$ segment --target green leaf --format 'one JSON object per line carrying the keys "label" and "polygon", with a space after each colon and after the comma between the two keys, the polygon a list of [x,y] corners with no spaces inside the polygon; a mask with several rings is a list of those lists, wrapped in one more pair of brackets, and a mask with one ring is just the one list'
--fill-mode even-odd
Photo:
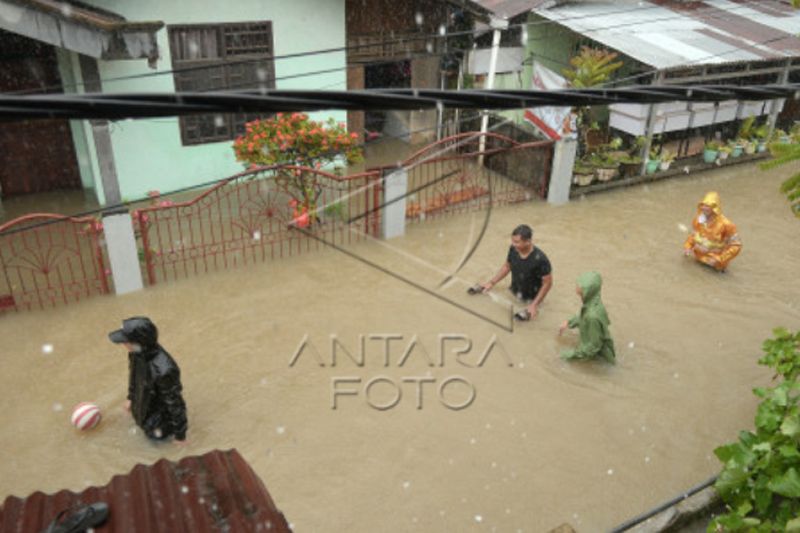
{"label": "green leaf", "polygon": [[778,428],[781,421],[781,416],[775,412],[774,406],[769,402],[766,401],[759,405],[755,419],[756,428],[762,429],[766,431],[771,432]]}
{"label": "green leaf", "polygon": [[752,450],[755,451],[767,452],[771,451],[771,444],[768,442],[762,442],[752,447]]}
{"label": "green leaf", "polygon": [[732,497],[734,492],[744,487],[749,477],[748,473],[743,467],[735,466],[734,467],[726,468],[721,472],[715,484],[716,489],[722,498],[727,501]]}
{"label": "green leaf", "polygon": [[800,498],[800,475],[794,467],[792,467],[781,476],[775,478],[768,484],[768,488],[774,492],[783,496],[791,498]]}
{"label": "green leaf", "polygon": [[781,433],[785,435],[790,437],[794,437],[800,434],[800,418],[796,413],[786,417],[783,421],[780,427]]}
{"label": "green leaf", "polygon": [[758,488],[753,491],[755,504],[755,508],[758,514],[762,515],[768,510],[770,505],[772,501],[772,492],[765,488]]}
{"label": "green leaf", "polygon": [[785,458],[800,458],[800,451],[796,445],[787,444],[780,447],[779,450],[780,455]]}
{"label": "green leaf", "polygon": [[796,533],[800,532],[800,517],[791,520],[786,523],[786,531],[790,533]]}

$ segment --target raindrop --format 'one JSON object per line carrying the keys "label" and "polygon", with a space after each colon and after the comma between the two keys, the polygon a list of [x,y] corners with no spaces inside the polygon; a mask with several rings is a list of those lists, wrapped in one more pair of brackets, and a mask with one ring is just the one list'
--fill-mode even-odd
{"label": "raindrop", "polygon": [[446,26],[443,24],[441,24],[438,29],[440,35],[442,36],[446,35]]}
{"label": "raindrop", "polygon": [[57,403],[53,404],[53,411],[57,412],[62,411],[63,407],[64,406],[60,403]]}
{"label": "raindrop", "polygon": [[644,459],[645,463],[649,463],[650,461],[650,457],[648,456],[647,455]]}
{"label": "raindrop", "polygon": [[162,435],[162,431],[160,428],[156,428],[153,433],[156,438],[161,438],[163,434]]}
{"label": "raindrop", "polygon": [[261,82],[266,81],[267,77],[267,74],[264,68],[258,68],[256,72],[257,77]]}
{"label": "raindrop", "polygon": [[677,372],[673,374],[673,376],[676,380],[679,376],[679,372],[678,374]]}
{"label": "raindrop", "polygon": [[444,233],[440,231],[438,234],[439,239],[440,238],[444,238]]}
{"label": "raindrop", "polygon": [[685,233],[688,232],[688,229],[686,225],[682,223],[678,223],[678,228],[680,231]]}
{"label": "raindrop", "polygon": [[411,484],[410,481],[404,481],[402,485],[404,487],[402,488],[408,490]]}
{"label": "raindrop", "polygon": [[439,512],[440,516],[444,516],[445,514],[445,510],[440,510]]}
{"label": "raindrop", "polygon": [[418,520],[417,517],[412,517],[412,523],[417,523]]}
{"label": "raindrop", "polygon": [[51,354],[53,351],[53,345],[48,343],[49,344],[44,344],[41,349],[42,349],[42,353],[47,354]]}
{"label": "raindrop", "polygon": [[635,345],[634,341],[630,341],[628,344],[628,348],[631,349],[633,349]]}
{"label": "raindrop", "polygon": [[280,434],[284,434],[285,430],[285,427],[283,426],[278,426],[276,429],[277,433]]}
{"label": "raindrop", "polygon": [[257,241],[261,239],[261,231],[257,230],[253,232],[253,239]]}
{"label": "raindrop", "polygon": [[480,515],[475,515],[474,520],[475,518],[475,521],[480,523],[481,522],[483,521],[483,517]]}
{"label": "raindrop", "polygon": [[497,467],[497,463],[496,462],[492,462],[491,465],[492,468],[496,468]]}
{"label": "raindrop", "polygon": [[189,490],[188,486],[184,485],[181,487],[181,491],[183,494],[187,494],[189,491]]}
{"label": "raindrop", "polygon": [[61,7],[60,7],[62,15],[65,17],[70,17],[72,14],[72,6],[66,3],[61,3]]}
{"label": "raindrop", "polygon": [[190,55],[191,57],[195,57],[197,56],[199,51],[199,47],[195,41],[194,40],[190,40],[188,44]]}
{"label": "raindrop", "polygon": [[198,499],[198,503],[202,505],[203,503],[204,505],[205,501],[203,497],[201,497]]}
{"label": "raindrop", "polygon": [[520,36],[520,42],[522,46],[526,46],[528,41],[528,33],[527,31],[523,29]]}
{"label": "raindrop", "polygon": [[416,12],[415,15],[415,21],[418,26],[420,26],[423,24],[424,18],[421,12]]}
{"label": "raindrop", "polygon": [[526,365],[522,362],[521,361],[518,365],[519,368],[524,368],[525,366]]}
{"label": "raindrop", "polygon": [[214,119],[214,123],[216,128],[221,128],[225,126],[225,122],[223,117],[220,115],[215,115]]}
{"label": "raindrop", "polygon": [[129,429],[129,433],[132,435],[135,435],[137,433],[137,429],[136,427],[132,427]]}
{"label": "raindrop", "polygon": [[426,43],[426,50],[428,53],[432,53],[434,49],[433,44],[433,43],[429,41],[427,42]]}
{"label": "raindrop", "polygon": [[470,444],[472,444],[472,445],[476,444],[476,440],[474,437],[470,439]]}
{"label": "raindrop", "polygon": [[613,475],[614,472],[613,469],[608,469],[607,474],[609,475]]}

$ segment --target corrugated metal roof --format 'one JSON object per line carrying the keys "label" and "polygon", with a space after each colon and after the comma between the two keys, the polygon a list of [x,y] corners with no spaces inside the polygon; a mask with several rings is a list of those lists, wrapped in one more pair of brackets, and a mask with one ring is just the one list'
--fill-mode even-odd
{"label": "corrugated metal roof", "polygon": [[652,67],[663,69],[686,65],[702,65],[800,56],[800,39],[795,35],[800,29],[800,11],[779,0],[713,0],[686,2],[669,0],[636,1],[632,0],[600,1],[568,3],[557,7],[534,9],[536,14],[558,23]]}
{"label": "corrugated metal roof", "polygon": [[554,2],[552,0],[473,0],[472,3],[480,6],[490,12],[495,16],[502,19],[510,19],[523,13],[528,12],[536,8],[543,7]]}
{"label": "corrugated metal roof", "polygon": [[0,508],[0,533],[41,533],[62,509],[100,501],[109,504],[109,517],[104,525],[94,529],[96,533],[116,532],[123,533],[146,532],[182,533],[227,532],[290,532],[289,527],[282,513],[278,510],[261,480],[236,450],[222,451],[215,450],[200,456],[185,457],[176,463],[163,459],[150,466],[136,465],[129,474],[115,476],[104,487],[90,487],[78,494],[64,490],[54,494],[34,493],[25,498],[8,496]]}

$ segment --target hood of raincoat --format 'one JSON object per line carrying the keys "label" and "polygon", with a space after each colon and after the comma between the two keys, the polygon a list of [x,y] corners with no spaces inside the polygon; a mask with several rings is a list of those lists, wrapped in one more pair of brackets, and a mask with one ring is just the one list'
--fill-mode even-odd
{"label": "hood of raincoat", "polygon": [[600,319],[604,321],[606,324],[610,323],[601,299],[601,293],[602,279],[599,273],[592,271],[581,274],[577,280],[577,285],[581,288],[583,304],[580,315],[584,315],[590,311],[596,313]]}
{"label": "hood of raincoat", "polygon": [[703,205],[710,207],[716,215],[721,215],[721,206],[720,197],[718,193],[713,191],[706,193],[706,194],[698,206],[698,210]]}
{"label": "hood of raincoat", "polygon": [[109,339],[115,343],[135,343],[140,345],[144,350],[152,348],[157,346],[158,338],[158,331],[156,327],[148,317],[131,317],[123,321],[122,328],[109,333]]}

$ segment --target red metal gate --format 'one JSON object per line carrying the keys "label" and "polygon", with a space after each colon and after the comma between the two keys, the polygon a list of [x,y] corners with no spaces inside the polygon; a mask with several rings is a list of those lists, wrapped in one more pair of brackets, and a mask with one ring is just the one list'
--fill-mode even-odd
{"label": "red metal gate", "polygon": [[106,268],[101,242],[102,226],[97,219],[90,217],[75,218],[51,214],[32,214],[18,218],[0,226],[0,265],[3,277],[0,281],[0,311],[53,307],[99,294],[109,293],[109,272]]}
{"label": "red metal gate", "polygon": [[224,180],[190,201],[175,203],[167,201],[135,211],[134,216],[149,284],[262,261],[271,258],[294,255],[307,251],[324,247],[325,243],[342,244],[364,239],[368,235],[376,235],[378,230],[380,193],[380,173],[371,172],[344,177],[306,167],[288,165],[250,170]]}
{"label": "red metal gate", "polygon": [[[410,157],[402,165],[408,172],[408,194],[406,216],[410,220],[423,220],[427,217],[486,208],[490,201],[489,192],[491,183],[491,202],[493,207],[529,200],[535,197],[546,198],[553,150],[553,141],[540,141],[520,143],[508,137],[494,133],[467,132],[443,139],[426,147]],[[480,139],[483,135],[487,139],[481,152]]]}

